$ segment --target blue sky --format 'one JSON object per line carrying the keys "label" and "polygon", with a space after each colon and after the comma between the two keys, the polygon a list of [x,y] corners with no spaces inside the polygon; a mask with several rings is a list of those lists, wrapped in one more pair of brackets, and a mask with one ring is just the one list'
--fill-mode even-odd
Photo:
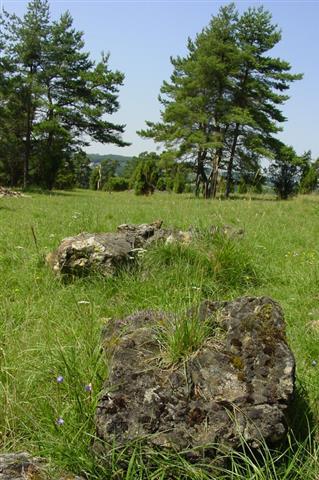
{"label": "blue sky", "polygon": [[[69,10],[74,19],[75,28],[83,31],[86,44],[86,50],[90,51],[93,58],[98,59],[102,51],[110,51],[110,66],[125,73],[125,81],[119,96],[121,108],[111,119],[116,122],[126,124],[125,140],[133,144],[129,147],[121,148],[110,145],[93,144],[89,147],[88,152],[134,155],[146,150],[155,150],[156,147],[152,141],[139,138],[135,131],[145,126],[145,120],[157,121],[160,117],[160,105],[157,99],[162,81],[169,78],[171,73],[170,56],[182,55],[186,53],[187,36],[193,37],[208,24],[210,17],[216,13],[221,5],[230,2],[193,0],[126,1],[84,0],[50,0],[52,18],[57,18],[64,10]],[[290,98],[282,110],[288,119],[280,136],[281,139],[295,148],[298,155],[311,148],[314,158],[319,157],[319,130],[318,125],[319,103],[319,90],[318,86],[319,68],[318,42],[319,36],[319,0],[306,1],[273,0],[261,2],[237,1],[236,6],[241,11],[250,6],[264,5],[272,13],[274,22],[278,24],[282,31],[282,41],[275,47],[273,54],[291,62],[293,72],[304,73],[304,79],[294,83],[290,90]],[[23,15],[28,1],[20,0],[1,0],[1,4],[6,10]]]}

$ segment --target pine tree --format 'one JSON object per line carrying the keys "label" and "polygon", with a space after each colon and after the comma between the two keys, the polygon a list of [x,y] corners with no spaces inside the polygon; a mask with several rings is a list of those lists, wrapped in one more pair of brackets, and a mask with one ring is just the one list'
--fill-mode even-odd
{"label": "pine tree", "polygon": [[289,63],[278,58],[271,57],[268,53],[281,39],[281,34],[277,26],[272,23],[271,14],[262,7],[257,8],[250,8],[239,18],[237,26],[237,37],[240,62],[238,71],[235,78],[236,82],[232,97],[233,105],[233,114],[231,120],[230,139],[228,146],[230,154],[227,167],[226,196],[229,195],[232,178],[232,172],[236,158],[242,149],[250,154],[256,153],[271,158],[271,152],[268,148],[269,138],[281,130],[279,124],[286,120],[279,108],[289,97],[283,93],[288,90],[291,82],[302,78],[302,75],[289,74],[291,67]]}
{"label": "pine tree", "polygon": [[218,170],[221,159],[223,155],[224,139],[228,126],[227,117],[230,104],[227,98],[231,87],[236,47],[234,38],[237,13],[233,5],[221,8],[218,16],[213,18],[208,27],[199,34],[194,41],[188,39],[188,55],[184,58],[171,58],[171,62],[174,68],[170,83],[165,81],[161,89],[160,101],[164,107],[162,114],[162,122],[155,124],[151,122],[146,122],[149,129],[138,132],[143,136],[153,138],[157,141],[164,142],[166,148],[170,151],[175,151],[177,158],[193,162],[196,175],[196,193],[199,194],[200,186],[203,186],[204,196],[208,197],[216,192]]}
{"label": "pine tree", "polygon": [[118,71],[112,72],[108,67],[109,55],[103,55],[100,61],[96,64],[89,58],[89,54],[84,51],[83,33],[74,29],[72,18],[69,13],[63,14],[58,21],[50,22],[48,0],[32,0],[28,5],[26,15],[21,19],[13,15],[2,14],[2,31],[0,42],[6,40],[5,55],[12,72],[6,74],[20,84],[16,91],[21,105],[21,116],[24,122],[23,142],[24,150],[24,187],[28,182],[31,168],[33,181],[51,189],[60,166],[70,164],[70,160],[74,152],[88,144],[88,138],[103,143],[113,143],[119,146],[129,145],[122,140],[121,136],[124,131],[124,125],[117,125],[105,120],[103,116],[117,111],[119,104],[117,99],[119,86],[123,83],[124,75]]}
{"label": "pine tree", "polygon": [[277,140],[273,142],[273,152],[275,152],[275,157],[269,168],[270,179],[279,198],[285,201],[290,196],[297,193],[301,174],[301,161],[292,147],[288,146]]}
{"label": "pine tree", "polygon": [[174,69],[170,82],[164,82],[161,91],[160,101],[163,105],[162,120],[158,123],[147,122],[148,129],[139,132],[142,136],[149,137],[163,143],[167,149],[175,152],[177,158],[192,159],[196,174],[196,194],[202,184],[205,198],[215,195],[219,168],[227,168],[226,195],[229,196],[234,165],[242,155],[258,154],[271,157],[272,153],[267,147],[270,137],[279,131],[278,124],[285,120],[278,106],[289,98],[282,93],[289,88],[289,83],[302,77],[288,73],[291,68],[287,62],[268,56],[267,52],[277,44],[280,39],[280,33],[277,27],[271,23],[271,15],[262,8],[249,9],[240,17],[232,4],[220,9],[218,15],[213,17],[209,25],[196,37],[195,41],[188,40],[188,54],[183,58],[170,59]]}

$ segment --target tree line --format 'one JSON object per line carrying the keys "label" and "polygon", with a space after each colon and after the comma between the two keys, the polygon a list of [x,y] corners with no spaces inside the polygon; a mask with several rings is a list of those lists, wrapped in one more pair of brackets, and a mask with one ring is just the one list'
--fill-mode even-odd
{"label": "tree line", "polygon": [[50,19],[49,4],[47,0],[32,0],[28,5],[26,14],[21,18],[3,11],[1,15],[0,46],[0,143],[1,181],[11,185],[21,185],[25,188],[31,183],[50,189],[54,187],[59,171],[68,170],[68,164],[72,156],[88,145],[90,140],[122,146],[129,145],[121,139],[125,126],[112,123],[105,119],[105,114],[112,114],[119,108],[118,97],[118,90],[124,79],[124,75],[117,71],[113,71],[108,67],[109,56],[103,54],[99,62],[92,61],[88,53],[84,51],[83,33],[73,28],[73,19],[67,11],[56,22]]}
{"label": "tree line", "polygon": [[[85,147],[93,140],[103,144],[130,145],[121,138],[126,126],[110,122],[108,117],[119,109],[118,92],[124,80],[123,73],[109,69],[109,55],[103,54],[98,62],[93,61],[84,48],[83,33],[74,29],[72,16],[67,11],[57,20],[51,21],[48,0],[30,0],[23,18],[2,11],[0,22],[0,182],[14,186],[38,185],[43,188],[70,188],[75,185],[83,188],[114,189],[134,188],[137,194],[150,194],[156,189],[180,192],[192,186],[197,196],[201,194],[206,198],[215,197],[218,191],[228,197],[236,185],[239,192],[249,189],[260,191],[265,183],[270,182],[280,197],[285,198],[297,191],[306,192],[316,188],[318,179],[318,161],[313,160],[309,151],[299,157],[292,147],[284,144],[277,136],[285,119],[280,107],[289,99],[287,93],[291,84],[302,78],[301,74],[291,73],[291,65],[285,60],[272,56],[271,51],[281,39],[280,29],[272,21],[271,14],[262,7],[249,8],[240,15],[233,4],[223,6],[194,40],[188,39],[186,56],[171,58],[173,70],[170,80],[163,82],[159,98],[162,108],[160,122],[146,121],[147,127],[137,132],[143,137],[151,138],[161,146],[163,153],[145,152],[131,161],[124,176],[119,179],[111,162],[105,162],[93,169],[85,153]],[[267,173],[264,167],[265,159],[271,163]]]}

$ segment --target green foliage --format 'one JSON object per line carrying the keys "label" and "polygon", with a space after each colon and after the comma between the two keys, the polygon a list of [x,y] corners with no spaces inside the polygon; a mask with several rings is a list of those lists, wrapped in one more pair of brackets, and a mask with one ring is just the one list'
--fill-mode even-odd
{"label": "green foliage", "polygon": [[167,189],[167,185],[166,180],[163,176],[160,176],[157,182],[156,187],[159,191],[165,191]]}
{"label": "green foliage", "polygon": [[270,179],[274,187],[274,189],[280,199],[286,199],[297,192],[300,178],[300,160],[297,156],[293,148],[286,146],[280,142],[276,142],[275,153],[276,157],[269,168]]}
{"label": "green foliage", "polygon": [[174,186],[173,188],[174,192],[179,194],[184,192],[185,191],[186,181],[186,176],[185,172],[183,172],[181,168],[179,168],[176,173],[174,180]]}
{"label": "green foliage", "polygon": [[97,190],[101,188],[101,174],[100,167],[95,167],[95,168],[91,170],[91,172],[89,182],[90,189],[95,190]]}
{"label": "green foliage", "polygon": [[105,154],[87,154],[88,157],[93,166],[97,166],[104,160],[115,161],[116,168],[115,172],[116,176],[127,176],[124,173],[126,169],[128,164],[132,162],[132,157],[128,156],[111,154],[103,155]]}
{"label": "green foliage", "polygon": [[[63,159],[71,156],[74,151],[88,144],[82,139],[86,136],[101,143],[113,143],[119,146],[129,145],[120,139],[125,127],[104,120],[104,115],[116,112],[119,106],[117,97],[119,86],[123,83],[124,75],[117,71],[111,71],[109,67],[109,56],[104,54],[98,63],[93,62],[84,48],[83,33],[74,29],[72,16],[66,11],[58,20],[50,21],[49,3],[45,0],[31,0],[28,4],[26,13],[22,18],[3,12],[1,16],[2,29],[0,33],[1,57],[1,64],[6,66],[6,85],[0,84],[0,99],[4,96],[8,98],[3,112],[6,119],[6,125],[0,128],[0,140],[7,137],[4,167],[11,183],[23,183],[25,188],[29,180],[50,189],[55,185],[56,176],[63,163]],[[21,176],[12,175],[10,166],[14,156],[20,167],[17,171]],[[11,135],[7,136],[7,130],[11,130]]]}
{"label": "green foliage", "polygon": [[76,183],[76,178],[72,168],[72,162],[70,161],[65,161],[64,163],[59,169],[56,176],[55,181],[54,187],[57,189],[65,190],[69,190],[74,188]]}
{"label": "green foliage", "polygon": [[87,155],[83,150],[73,155],[72,160],[74,167],[75,182],[77,187],[81,188],[88,189],[90,185],[90,179],[92,168],[91,170],[90,161]]}
{"label": "green foliage", "polygon": [[220,7],[218,13],[194,40],[189,39],[187,47],[188,51],[186,57],[171,58],[173,69],[170,82],[164,81],[159,99],[163,106],[161,121],[157,123],[147,122],[147,129],[139,131],[140,135],[151,138],[160,143],[177,159],[187,159],[192,163],[196,176],[196,191],[197,195],[202,184],[205,197],[215,196],[219,170],[223,168],[227,170],[226,186],[226,197],[231,190],[233,169],[240,163],[243,156],[254,156],[259,162],[259,157],[271,157],[268,142],[280,129],[279,124],[285,120],[279,107],[289,98],[283,92],[289,89],[290,83],[302,77],[290,73],[291,67],[287,62],[276,57],[271,57],[269,53],[281,39],[281,34],[277,26],[272,23],[271,15],[261,7],[248,9],[240,15],[233,4]]}
{"label": "green foliage", "polygon": [[129,181],[127,178],[121,177],[110,177],[104,186],[104,190],[117,192],[122,191],[128,190],[129,188]]}
{"label": "green foliage", "polygon": [[315,165],[311,165],[308,170],[307,172],[302,179],[300,183],[300,190],[299,188],[300,193],[304,194],[309,193],[317,189],[318,185],[318,169]]}
{"label": "green foliage", "polygon": [[135,170],[134,170],[132,178],[132,182],[134,189],[136,195],[146,195],[153,194],[159,177],[159,171],[158,162],[159,158],[157,154],[153,152],[149,153],[148,152],[144,152],[139,155]]}
{"label": "green foliage", "polygon": [[242,177],[241,176],[238,186],[238,192],[239,194],[243,194],[247,193],[248,189],[245,179]]}
{"label": "green foliage", "polygon": [[311,157],[311,151],[306,151],[300,158],[299,163],[301,167],[301,177],[299,189],[299,192],[303,194],[312,192],[317,189],[318,185],[318,178],[319,158],[314,162]]}

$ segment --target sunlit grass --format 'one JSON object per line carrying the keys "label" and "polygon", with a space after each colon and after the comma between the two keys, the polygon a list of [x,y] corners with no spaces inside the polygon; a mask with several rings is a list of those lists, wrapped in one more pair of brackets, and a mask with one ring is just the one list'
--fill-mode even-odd
{"label": "sunlit grass", "polygon": [[[319,418],[319,329],[315,323],[319,318],[318,296],[319,288],[318,249],[319,227],[319,198],[312,196],[298,198],[287,202],[277,202],[270,198],[254,200],[246,199],[207,201],[194,199],[189,195],[159,194],[146,198],[139,198],[130,193],[110,193],[76,191],[49,196],[34,194],[29,198],[0,199],[0,450],[27,450],[51,459],[52,467],[87,474],[90,478],[201,479],[213,478],[211,472],[189,463],[184,457],[163,452],[153,452],[149,463],[142,462],[139,449],[125,454],[113,452],[113,466],[107,468],[98,464],[92,453],[95,406],[108,370],[100,345],[100,331],[110,317],[119,318],[145,308],[172,312],[177,320],[168,326],[167,335],[162,347],[175,362],[193,353],[210,332],[197,330],[196,318],[189,323],[185,322],[185,311],[203,299],[222,300],[242,295],[268,295],[280,302],[286,315],[288,341],[296,357],[298,382],[303,386],[305,401],[316,423]],[[93,232],[113,231],[120,223],[146,223],[162,218],[166,226],[188,229],[190,225],[204,232],[212,225],[230,224],[245,229],[245,237],[239,241],[211,240],[205,236],[189,247],[161,246],[147,252],[136,268],[109,279],[93,276],[66,283],[60,282],[43,262],[44,255],[58,246],[61,239],[84,231]],[[293,445],[283,458],[279,452],[253,460],[251,456],[240,458],[240,452],[233,453],[228,470],[218,474],[225,479],[315,479],[315,464],[318,460],[318,448],[312,437]],[[56,379],[61,374],[64,378],[63,384],[58,384]],[[92,384],[92,393],[84,389],[87,384]],[[64,421],[63,426],[56,423],[60,416]],[[37,246],[34,241],[31,226],[36,234]]]}

